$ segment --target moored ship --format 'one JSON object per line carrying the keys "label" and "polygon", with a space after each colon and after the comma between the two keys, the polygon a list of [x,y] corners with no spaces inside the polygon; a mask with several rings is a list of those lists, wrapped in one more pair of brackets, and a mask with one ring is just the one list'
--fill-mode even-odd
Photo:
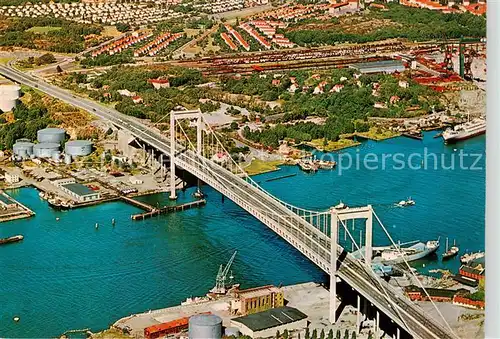
{"label": "moored ship", "polygon": [[430,240],[425,243],[419,242],[409,247],[400,247],[403,245],[400,245],[382,248],[374,248],[374,252],[376,252],[376,255],[372,262],[380,262],[386,264],[397,264],[404,263],[404,261],[409,262],[421,259],[432,254],[436,252],[440,245],[439,239],[437,240]]}
{"label": "moored ship", "polygon": [[485,133],[486,131],[486,121],[482,118],[477,118],[462,124],[456,125],[453,129],[449,128],[442,133],[442,136],[446,144],[456,142],[461,140],[465,140]]}
{"label": "moored ship", "polygon": [[477,252],[473,253],[467,253],[461,256],[460,259],[461,263],[464,264],[468,264],[478,259],[480,259],[484,257],[485,256],[485,252]]}
{"label": "moored ship", "polygon": [[14,236],[6,238],[1,238],[0,241],[0,245],[3,244],[11,243],[20,241],[24,239],[25,238],[21,235],[18,235]]}

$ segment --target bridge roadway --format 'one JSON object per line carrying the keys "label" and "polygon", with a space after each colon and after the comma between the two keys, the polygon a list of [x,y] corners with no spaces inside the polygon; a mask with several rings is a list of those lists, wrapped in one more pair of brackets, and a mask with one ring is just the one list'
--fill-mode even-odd
{"label": "bridge roadway", "polygon": [[[229,198],[273,230],[327,273],[330,273],[330,241],[329,237],[289,209],[275,198],[213,162],[199,157],[191,149],[179,154],[175,159],[175,164],[191,173]],[[343,249],[339,247],[339,258],[343,258],[337,273],[338,277],[343,280],[402,328],[415,338],[430,339],[438,339],[457,338],[442,325],[438,323],[389,284],[378,277],[350,255],[341,256]],[[126,130],[166,154],[170,152],[169,139],[113,109],[104,107],[93,101],[73,95],[69,92],[11,68],[0,66],[0,74],[17,82],[37,89],[70,104],[90,112]]]}

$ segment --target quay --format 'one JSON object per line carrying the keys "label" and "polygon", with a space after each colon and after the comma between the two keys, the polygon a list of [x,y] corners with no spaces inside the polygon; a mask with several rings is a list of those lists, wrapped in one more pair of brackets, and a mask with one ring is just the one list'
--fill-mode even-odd
{"label": "quay", "polygon": [[139,201],[129,197],[125,196],[121,196],[121,199],[130,204],[141,209],[151,212],[153,212],[156,208],[150,205]]}
{"label": "quay", "polygon": [[35,215],[35,212],[30,209],[16,200],[14,199],[3,191],[0,191],[0,207],[1,205],[0,214],[0,222],[12,221],[18,219],[27,218]]}
{"label": "quay", "polygon": [[[166,206],[162,208],[154,208],[148,212],[132,215],[131,218],[133,220],[143,220],[151,217],[156,216],[163,214],[167,214],[179,211],[182,211],[196,207],[202,206],[206,204],[206,199],[201,199],[203,200],[198,200],[179,205],[171,206]],[[147,205],[150,207],[152,206]]]}
{"label": "quay", "polygon": [[272,178],[265,180],[265,182],[269,182],[283,179],[296,176],[298,174],[287,174],[289,175],[285,175],[277,177]]}
{"label": "quay", "polygon": [[423,140],[423,137],[421,133],[403,133],[402,136],[413,139],[419,140]]}

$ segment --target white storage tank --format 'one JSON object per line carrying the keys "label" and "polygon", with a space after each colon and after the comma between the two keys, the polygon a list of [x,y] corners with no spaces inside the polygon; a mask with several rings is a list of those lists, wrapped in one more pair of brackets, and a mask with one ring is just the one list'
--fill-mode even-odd
{"label": "white storage tank", "polygon": [[34,145],[33,150],[34,155],[38,158],[50,158],[54,152],[59,150],[59,143],[40,143]]}
{"label": "white storage tank", "polygon": [[66,133],[64,129],[58,128],[46,128],[41,130],[37,131],[37,138],[38,142],[43,143],[56,143],[60,144],[64,141]]}
{"label": "white storage tank", "polygon": [[65,143],[65,153],[70,155],[71,156],[85,156],[91,154],[92,150],[93,143],[91,141],[85,140],[72,140]]}
{"label": "white storage tank", "polygon": [[20,96],[20,86],[13,84],[0,84],[0,111],[5,112],[11,111],[15,107]]}
{"label": "white storage tank", "polygon": [[222,336],[222,320],[219,316],[213,315],[200,314],[190,317],[189,322],[189,339],[220,339]]}
{"label": "white storage tank", "polygon": [[61,156],[61,152],[59,150],[52,152],[52,160],[56,162],[59,162]]}
{"label": "white storage tank", "polygon": [[71,160],[71,155],[67,154],[65,154],[64,159],[64,163],[68,165],[71,164],[72,158]]}
{"label": "white storage tank", "polygon": [[21,157],[24,159],[28,158],[29,156],[33,154],[34,148],[34,144],[20,139],[13,146],[13,154],[17,156]]}

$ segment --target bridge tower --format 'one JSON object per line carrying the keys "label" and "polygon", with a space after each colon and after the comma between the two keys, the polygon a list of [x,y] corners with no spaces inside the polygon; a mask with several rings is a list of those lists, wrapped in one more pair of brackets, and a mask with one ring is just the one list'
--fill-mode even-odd
{"label": "bridge tower", "polygon": [[[170,194],[169,198],[172,200],[177,200],[175,180],[176,182],[175,167],[176,141],[176,121],[183,120],[196,120],[197,134],[197,152],[198,156],[201,156],[202,150],[202,136],[203,120],[202,113],[200,109],[196,110],[184,110],[176,111],[172,110],[170,113]],[[198,181],[198,185],[200,184]]]}
{"label": "bridge tower", "polygon": [[[365,265],[371,267],[373,252],[373,248],[372,244],[373,240],[373,209],[371,205],[367,205],[367,206],[355,208],[340,209],[330,208],[331,246],[330,279],[330,306],[329,319],[332,324],[336,324],[337,300],[336,286],[337,280],[338,260],[338,240],[339,222],[347,230],[347,220],[365,219],[365,240],[364,257]],[[361,312],[361,303],[358,296],[357,309],[357,329],[359,332],[361,320],[360,316]]]}

